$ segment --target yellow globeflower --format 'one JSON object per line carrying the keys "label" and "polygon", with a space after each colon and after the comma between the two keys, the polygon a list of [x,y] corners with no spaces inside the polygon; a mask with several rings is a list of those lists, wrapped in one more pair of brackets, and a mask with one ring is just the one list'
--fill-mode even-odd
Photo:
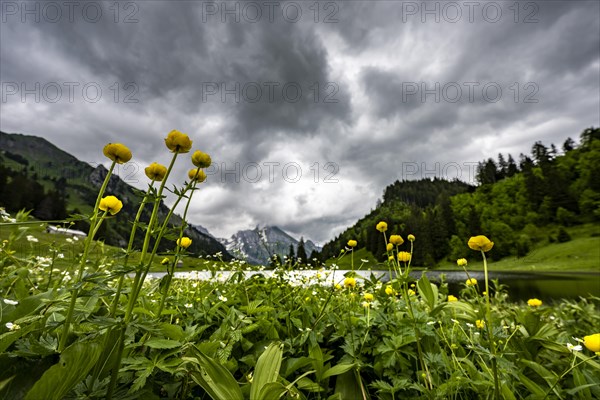
{"label": "yellow globeflower", "polygon": [[457,265],[460,266],[466,266],[467,264],[467,260],[464,258],[462,258],[457,260]]}
{"label": "yellow globeflower", "polygon": [[365,293],[363,296],[364,300],[369,301],[373,301],[374,299],[374,295],[370,293]]}
{"label": "yellow globeflower", "polygon": [[348,277],[344,279],[344,286],[347,287],[352,287],[352,288],[356,287],[356,279],[352,277]]}
{"label": "yellow globeflower", "polygon": [[154,162],[145,168],[145,173],[148,178],[154,181],[158,181],[158,182],[163,180],[167,172],[167,168],[164,166],[155,162]]}
{"label": "yellow globeflower", "polygon": [[466,280],[466,285],[469,286],[473,286],[477,285],[477,280],[474,278],[470,278]]}
{"label": "yellow globeflower", "polygon": [[387,223],[383,221],[381,221],[376,225],[376,229],[381,232],[383,233],[383,232],[387,231]]}
{"label": "yellow globeflower", "polygon": [[411,297],[412,296],[416,295],[416,292],[414,290],[410,289],[409,288],[408,293]]}
{"label": "yellow globeflower", "polygon": [[404,242],[403,238],[399,235],[391,235],[389,239],[389,242],[394,245],[400,245],[404,243]]}
{"label": "yellow globeflower", "polygon": [[411,254],[408,252],[403,251],[398,253],[398,260],[401,262],[406,262],[410,261],[411,257]]}
{"label": "yellow globeflower", "polygon": [[177,245],[181,247],[186,249],[192,244],[192,240],[190,238],[186,237],[183,237],[177,240]]}
{"label": "yellow globeflower", "polygon": [[130,150],[124,145],[119,143],[108,143],[103,149],[103,154],[108,158],[117,163],[122,164],[128,162],[132,158],[132,154]]}
{"label": "yellow globeflower", "polygon": [[583,339],[583,340],[585,347],[591,351],[596,353],[600,352],[600,333],[597,333],[592,335],[586,336]]}
{"label": "yellow globeflower", "polygon": [[468,246],[473,250],[486,252],[492,249],[494,243],[487,238],[487,237],[483,235],[479,235],[477,236],[471,237],[468,242]]}
{"label": "yellow globeflower", "polygon": [[387,287],[386,285],[385,293],[390,296],[395,294],[395,291],[392,286],[388,285]]}
{"label": "yellow globeflower", "polygon": [[191,181],[195,181],[199,183],[204,182],[206,179],[206,175],[203,170],[197,169],[192,169],[188,171],[188,176]]}
{"label": "yellow globeflower", "polygon": [[411,242],[415,241],[415,236],[413,234],[409,234],[407,237],[407,239]]}
{"label": "yellow globeflower", "polygon": [[483,329],[485,326],[485,321],[483,320],[476,320],[476,325],[478,329]]}
{"label": "yellow globeflower", "polygon": [[102,198],[100,202],[99,207],[100,210],[109,212],[112,216],[116,214],[122,209],[123,205],[121,201],[119,200],[114,196],[107,196],[103,198]]}
{"label": "yellow globeflower", "polygon": [[192,158],[192,162],[196,167],[203,168],[208,168],[211,164],[211,159],[210,155],[198,150],[193,153]]}
{"label": "yellow globeflower", "polygon": [[357,241],[355,240],[350,240],[347,242],[347,246],[351,248],[353,248],[357,246]]}
{"label": "yellow globeflower", "polygon": [[386,246],[386,250],[388,251],[392,251],[394,246],[393,245],[392,243],[388,243]]}
{"label": "yellow globeflower", "polygon": [[458,301],[458,298],[452,295],[448,295],[447,300],[449,302],[454,302]]}
{"label": "yellow globeflower", "polygon": [[165,139],[165,143],[167,147],[171,152],[176,153],[185,153],[189,152],[192,146],[192,142],[188,135],[176,130],[172,130]]}
{"label": "yellow globeflower", "polygon": [[534,299],[529,299],[527,302],[528,305],[532,307],[538,307],[542,305],[542,301],[536,298],[532,298]]}

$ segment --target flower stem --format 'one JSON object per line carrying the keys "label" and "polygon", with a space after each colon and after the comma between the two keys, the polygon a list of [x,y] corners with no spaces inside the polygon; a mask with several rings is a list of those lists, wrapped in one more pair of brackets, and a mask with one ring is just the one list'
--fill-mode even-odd
{"label": "flower stem", "polygon": [[[81,259],[77,276],[75,283],[77,284],[81,281],[89,250],[94,235],[97,231],[96,225],[102,222],[102,218],[99,223],[97,214],[99,209],[100,202],[105,191],[115,166],[116,162],[113,160],[98,194],[92,215],[90,219],[90,226],[88,235],[85,242],[84,249]],[[58,352],[62,352],[66,345],[72,318],[79,290],[74,288],[71,298],[71,302],[67,311],[62,332],[59,343]],[[104,214],[105,217],[106,212]]]}
{"label": "flower stem", "polygon": [[491,313],[489,284],[488,273],[487,261],[485,253],[482,249],[481,251],[483,257],[484,269],[484,274],[486,293],[485,292],[486,302],[486,317],[487,323],[488,339],[490,344],[490,348],[492,355],[492,367],[494,378],[494,399],[499,400],[500,398],[500,394],[498,372],[497,368],[496,351],[496,345],[494,339],[492,327],[492,320]]}

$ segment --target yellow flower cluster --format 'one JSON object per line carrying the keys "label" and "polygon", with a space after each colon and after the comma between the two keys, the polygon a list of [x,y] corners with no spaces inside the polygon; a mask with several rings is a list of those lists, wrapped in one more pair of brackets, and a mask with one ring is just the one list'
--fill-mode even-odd
{"label": "yellow flower cluster", "polygon": [[470,286],[474,286],[477,285],[477,280],[474,278],[470,278],[466,280],[466,285],[470,287]]}
{"label": "yellow flower cluster", "polygon": [[447,300],[449,302],[454,302],[458,301],[458,298],[453,295],[448,295]]}
{"label": "yellow flower cluster", "polygon": [[392,286],[388,285],[387,287],[386,285],[385,293],[390,296],[395,295],[396,293]]}
{"label": "yellow flower cluster", "polygon": [[479,329],[483,329],[485,326],[485,321],[483,320],[476,320],[476,327]]}

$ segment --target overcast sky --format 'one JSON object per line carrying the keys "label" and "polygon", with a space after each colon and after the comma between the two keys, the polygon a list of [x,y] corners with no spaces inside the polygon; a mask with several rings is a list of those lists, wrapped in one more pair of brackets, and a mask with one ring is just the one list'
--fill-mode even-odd
{"label": "overcast sky", "polygon": [[[600,126],[600,1],[497,1],[493,2],[309,1],[204,2],[198,1],[64,2],[2,1],[0,42],[1,130],[41,136],[83,161],[107,164],[101,149],[107,142],[121,142],[130,147],[135,158],[119,171],[123,180],[142,188],[147,182],[142,169],[153,161],[167,164],[171,158],[162,139],[174,128],[191,135],[195,148],[210,153],[215,162],[208,179],[194,196],[190,220],[222,238],[257,225],[276,225],[298,237],[302,236],[323,244],[371,210],[387,185],[397,180],[437,176],[474,182],[474,165],[481,160],[501,153],[528,153],[536,140],[561,146],[568,136],[576,138],[585,127]],[[191,164],[187,155],[175,167],[173,183],[182,183]]]}

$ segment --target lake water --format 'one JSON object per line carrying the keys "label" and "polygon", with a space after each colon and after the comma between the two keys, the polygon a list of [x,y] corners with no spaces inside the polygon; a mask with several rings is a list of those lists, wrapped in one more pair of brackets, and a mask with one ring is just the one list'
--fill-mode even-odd
{"label": "lake water", "polygon": [[[492,279],[498,279],[500,283],[508,286],[509,298],[514,301],[538,298],[546,302],[562,299],[576,299],[581,296],[585,297],[591,295],[600,297],[600,272],[579,273],[541,272],[489,272],[490,286]],[[285,272],[285,279],[294,284],[318,283],[330,285],[335,282],[342,282],[347,270],[300,270]],[[443,273],[451,293],[457,294],[464,286],[467,275],[462,271],[449,271],[435,270],[426,272],[428,279],[433,282],[439,282]],[[175,278],[204,280],[215,279],[224,282],[230,279],[235,272],[229,271],[217,271],[214,276],[210,271],[194,271],[190,272],[175,272]],[[356,274],[364,278],[369,278],[372,274],[384,282],[389,279],[388,271],[361,271],[356,271]],[[262,274],[265,278],[274,274],[271,270],[263,271],[242,271],[246,280],[254,275]],[[469,272],[471,277],[478,280],[480,290],[484,290],[484,272]],[[148,278],[161,278],[166,273],[149,273]],[[412,271],[411,276],[417,280],[421,275],[422,271]]]}

